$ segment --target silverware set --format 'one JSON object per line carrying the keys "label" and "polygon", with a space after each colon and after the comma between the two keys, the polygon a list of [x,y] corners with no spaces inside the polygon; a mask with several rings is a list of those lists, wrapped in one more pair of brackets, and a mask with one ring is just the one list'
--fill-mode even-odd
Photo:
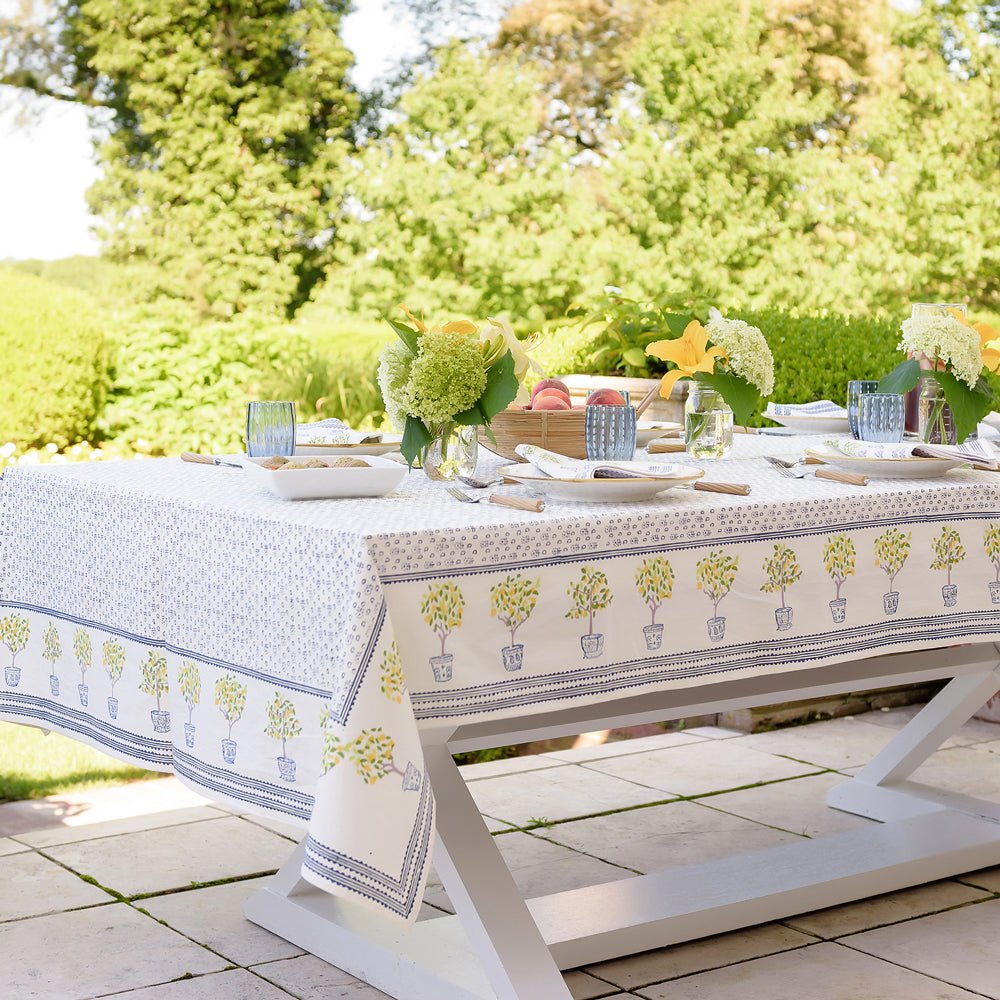
{"label": "silverware set", "polygon": [[831,469],[821,465],[809,465],[805,459],[792,462],[772,456],[764,456],[764,460],[770,464],[778,474],[788,478],[798,479],[812,476],[818,479],[833,481],[860,486],[867,486],[869,482],[868,477],[861,474]]}
{"label": "silverware set", "polygon": [[494,493],[490,494],[483,492],[478,495],[474,495],[456,487],[446,487],[447,493],[455,499],[465,503],[474,503],[487,502],[516,509],[535,512],[544,512],[546,503],[541,499],[534,499],[506,496]]}

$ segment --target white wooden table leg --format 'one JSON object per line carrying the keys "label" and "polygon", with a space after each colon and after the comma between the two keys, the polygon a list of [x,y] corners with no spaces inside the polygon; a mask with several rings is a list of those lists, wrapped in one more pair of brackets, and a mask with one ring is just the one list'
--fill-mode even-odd
{"label": "white wooden table leg", "polygon": [[438,840],[433,861],[470,941],[485,970],[499,1000],[570,1000],[571,996],[559,970],[508,870],[446,745],[425,746],[425,765],[435,794]]}

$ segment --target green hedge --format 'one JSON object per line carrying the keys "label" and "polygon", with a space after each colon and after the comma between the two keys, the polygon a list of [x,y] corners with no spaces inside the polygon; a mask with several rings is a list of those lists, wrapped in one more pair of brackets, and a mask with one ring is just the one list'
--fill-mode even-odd
{"label": "green hedge", "polygon": [[92,437],[107,390],[105,320],[95,302],[83,293],[49,283],[30,274],[0,269],[0,356],[3,360],[3,390],[0,394],[0,443],[14,442],[20,448],[54,443],[60,447]]}

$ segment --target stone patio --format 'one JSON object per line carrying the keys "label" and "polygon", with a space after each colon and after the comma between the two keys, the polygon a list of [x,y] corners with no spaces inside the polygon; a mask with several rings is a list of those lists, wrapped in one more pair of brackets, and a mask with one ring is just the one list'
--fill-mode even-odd
{"label": "stone patio", "polygon": [[[243,919],[243,900],[287,857],[297,833],[290,827],[213,806],[170,779],[54,799],[0,806],[0,952],[4,957],[3,1000],[72,1000],[109,996],[140,1000],[281,1000],[285,998],[370,1000],[384,995]],[[750,736],[714,727],[468,767],[465,775],[524,894],[531,896],[785,843],[868,822],[824,807],[825,792],[876,752],[913,713],[900,709]],[[734,1000],[954,1000],[1000,996],[1000,867],[857,903],[574,971],[566,975],[575,998]],[[1000,725],[972,721],[919,771],[915,777],[1000,801]],[[434,919],[450,909],[447,895],[432,874],[421,919]]]}

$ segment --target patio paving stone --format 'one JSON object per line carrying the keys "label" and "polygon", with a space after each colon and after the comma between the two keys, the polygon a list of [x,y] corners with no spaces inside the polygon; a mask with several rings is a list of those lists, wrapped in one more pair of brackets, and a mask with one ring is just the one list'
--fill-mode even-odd
{"label": "patio paving stone", "polygon": [[542,770],[558,766],[563,762],[547,754],[538,755],[532,754],[499,760],[465,765],[460,766],[460,773],[467,782],[506,775]]}
{"label": "patio paving stone", "polygon": [[124,834],[159,829],[207,820],[217,820],[226,814],[221,810],[204,806],[196,806],[176,810],[148,813],[97,823],[90,823],[77,826],[47,827],[40,830],[17,834],[16,839],[22,843],[34,848],[46,849],[51,847]]}
{"label": "patio paving stone", "polygon": [[303,955],[303,950],[247,920],[242,914],[246,899],[265,884],[268,879],[249,879],[205,888],[169,894],[144,900],[136,904],[180,933],[209,947],[234,963],[242,966]]}
{"label": "patio paving stone", "polygon": [[644,986],[742,962],[815,943],[815,938],[776,923],[772,923],[609,961],[584,968],[624,989],[634,991]]}
{"label": "patio paving stone", "polygon": [[940,983],[833,943],[823,943],[753,960],[639,990],[638,995],[649,1000],[862,1000],[975,1000],[975,994]]}
{"label": "patio paving stone", "polygon": [[44,916],[0,925],[0,953],[5,956],[3,995],[10,1000],[86,1000],[107,994],[166,982],[189,973],[196,975],[224,969],[226,961],[121,902],[108,905]]}
{"label": "patio paving stone", "polygon": [[[1000,724],[974,718],[969,718],[960,731],[944,743],[944,747],[973,745],[984,742],[1000,740]],[[902,728],[924,708],[923,704],[913,704],[885,711],[870,712],[861,717],[864,721],[879,725],[884,725],[897,730]]]}
{"label": "patio paving stone", "polygon": [[951,881],[940,881],[933,883],[792,917],[784,921],[789,926],[822,938],[835,938],[941,911],[967,903],[989,898],[990,894],[987,890],[976,889]]}
{"label": "patio paving stone", "polygon": [[99,888],[80,879],[60,866],[34,853],[9,856],[3,863],[3,877],[0,881],[0,921],[8,921],[111,902],[115,898]]}
{"label": "patio paving stone", "polygon": [[75,871],[92,877],[101,885],[127,896],[188,887],[195,882],[208,882],[276,870],[291,852],[288,840],[233,816],[223,816],[218,819],[173,827],[168,834],[155,830],[102,838],[47,849],[45,853]]}
{"label": "patio paving stone", "polygon": [[677,795],[699,795],[797,776],[814,772],[817,768],[753,750],[746,746],[746,738],[738,741],[707,740],[693,745],[681,746],[634,756],[618,757],[607,760],[590,762],[582,767]]}
{"label": "patio paving stone", "polygon": [[541,756],[559,761],[574,763],[618,757],[639,753],[702,742],[706,737],[694,735],[688,731],[657,734],[633,739],[613,741],[593,746],[549,752]]}
{"label": "patio paving stone", "polygon": [[288,1000],[290,994],[243,969],[239,969],[196,977],[111,995],[119,1000]]}
{"label": "patio paving stone", "polygon": [[975,872],[966,874],[957,877],[961,882],[985,889],[991,892],[1000,894],[1000,866]]}
{"label": "patio paving stone", "polygon": [[602,775],[578,765],[566,765],[554,768],[485,779],[469,783],[469,789],[481,811],[493,817],[519,826],[539,820],[559,820],[657,801],[671,797],[651,788],[612,776]]}
{"label": "patio paving stone", "polygon": [[706,725],[704,726],[693,727],[683,730],[684,733],[694,736],[702,736],[709,739],[730,739],[742,737],[748,735],[741,730],[726,728],[727,727]]}
{"label": "patio paving stone", "polygon": [[691,802],[678,802],[557,825],[537,832],[539,836],[609,862],[646,873],[709,861],[736,853],[759,850],[800,840],[795,835],[779,831]]}
{"label": "patio paving stone", "polygon": [[0,837],[0,858],[30,850],[28,846],[14,839],[5,837]]}
{"label": "patio paving stone", "polygon": [[564,979],[571,992],[573,1000],[595,1000],[608,997],[618,992],[618,987],[601,980],[581,970],[575,970],[564,974]]}
{"label": "patio paving stone", "polygon": [[[1000,802],[1000,761],[997,754],[989,752],[980,745],[939,750],[911,775],[911,780],[958,793]],[[846,770],[850,775],[859,771],[860,766]]]}
{"label": "patio paving stone", "polygon": [[1000,998],[1000,900],[994,899],[844,938],[840,943],[914,971],[922,973],[991,998]]}
{"label": "patio paving stone", "polygon": [[355,979],[347,973],[311,955],[307,954],[297,958],[253,966],[253,972],[301,1000],[389,1000],[386,994]]}
{"label": "patio paving stone", "polygon": [[852,717],[843,717],[824,722],[822,726],[800,726],[749,735],[739,745],[760,751],[790,757],[816,766],[841,770],[868,762],[894,737],[888,726],[881,726]]}

